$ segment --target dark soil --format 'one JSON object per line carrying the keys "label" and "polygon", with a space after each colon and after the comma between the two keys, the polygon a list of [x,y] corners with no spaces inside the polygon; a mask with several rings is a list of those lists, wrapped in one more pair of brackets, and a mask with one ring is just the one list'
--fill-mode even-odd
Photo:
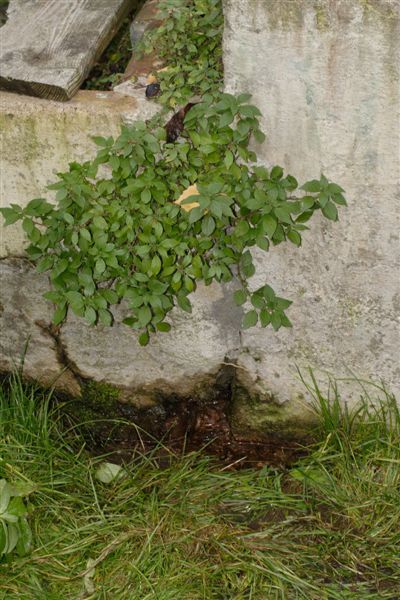
{"label": "dark soil", "polygon": [[0,27],[6,23],[8,17],[7,15],[7,11],[9,4],[9,0],[0,0]]}
{"label": "dark soil", "polygon": [[132,6],[128,15],[123,21],[118,31],[99,59],[93,67],[88,77],[82,85],[82,89],[99,90],[111,90],[113,86],[120,82],[124,74],[132,55],[132,49],[130,37],[130,26],[135,16],[144,3],[144,0],[131,0]]}
{"label": "dark soil", "polygon": [[[158,405],[148,408],[138,409],[131,405],[119,402],[113,397],[102,400],[97,389],[88,384],[83,399],[69,402],[66,406],[67,411],[78,424],[90,451],[96,455],[109,453],[112,461],[121,463],[129,460],[138,452],[153,452],[160,462],[168,461],[175,455],[199,450],[232,468],[254,467],[258,468],[267,464],[278,467],[286,467],[292,464],[307,453],[306,447],[310,445],[310,439],[289,437],[273,432],[259,439],[255,438],[253,432],[245,432],[240,436],[233,433],[231,423],[232,375],[223,369],[217,380],[213,392],[207,400],[191,397],[181,397],[169,396],[160,398]],[[110,420],[110,415],[114,416],[115,420]]]}

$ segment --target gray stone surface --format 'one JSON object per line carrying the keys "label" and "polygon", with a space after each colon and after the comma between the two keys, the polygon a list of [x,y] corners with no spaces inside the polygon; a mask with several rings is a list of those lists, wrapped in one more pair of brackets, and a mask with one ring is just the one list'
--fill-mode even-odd
{"label": "gray stone surface", "polygon": [[[227,351],[239,348],[239,334],[236,324],[241,319],[241,311],[233,303],[230,291],[217,285],[199,288],[194,298],[192,315],[178,311],[172,314],[173,329],[168,333],[156,335],[145,349],[137,343],[137,334],[124,324],[118,324],[111,328],[103,326],[90,327],[81,319],[71,316],[63,326],[58,328],[51,326],[53,306],[41,297],[49,287],[47,276],[37,273],[24,258],[5,258],[0,261],[1,288],[0,327],[2,333],[0,347],[0,371],[9,371],[22,365],[25,376],[56,387],[73,395],[79,395],[81,382],[91,380],[112,384],[121,390],[121,399],[139,406],[154,402],[159,396],[207,396],[223,364],[230,360]],[[124,317],[124,307],[117,309],[117,321]]]}
{"label": "gray stone surface", "polygon": [[0,372],[22,370],[25,377],[40,381],[43,385],[56,387],[73,395],[78,394],[80,389],[76,378],[63,359],[59,348],[49,326],[51,321],[52,309],[51,304],[43,299],[42,295],[48,288],[47,277],[36,273],[25,259],[2,259],[0,263],[0,287],[1,293],[0,316]]}
{"label": "gray stone surface", "polygon": [[[240,361],[261,396],[274,395],[282,401],[294,401],[302,388],[296,377],[296,366],[314,366],[322,378],[326,370],[339,377],[381,378],[394,390],[399,390],[400,370],[400,253],[399,234],[400,216],[399,157],[400,89],[399,84],[400,4],[395,0],[324,0],[315,4],[304,0],[224,0],[225,19],[224,54],[226,89],[232,92],[250,92],[264,115],[262,122],[268,140],[256,149],[266,165],[280,164],[303,182],[322,172],[345,188],[350,206],[340,212],[340,221],[336,224],[318,219],[312,223],[301,250],[285,246],[278,246],[268,255],[256,254],[257,274],[254,285],[267,280],[280,294],[295,300],[289,314],[295,328],[275,334],[270,330],[251,329],[242,334],[243,353]],[[354,385],[353,398],[357,398],[361,390]]]}

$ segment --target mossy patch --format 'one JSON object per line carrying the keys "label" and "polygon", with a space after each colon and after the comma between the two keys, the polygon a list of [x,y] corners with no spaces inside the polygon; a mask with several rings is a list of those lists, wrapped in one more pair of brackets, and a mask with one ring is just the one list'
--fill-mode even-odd
{"label": "mossy patch", "polygon": [[298,398],[282,403],[277,402],[273,395],[260,395],[254,394],[250,397],[248,390],[237,384],[233,391],[230,419],[231,428],[233,433],[246,438],[267,439],[272,436],[290,439],[302,439],[311,435],[315,424],[316,417],[304,399]]}

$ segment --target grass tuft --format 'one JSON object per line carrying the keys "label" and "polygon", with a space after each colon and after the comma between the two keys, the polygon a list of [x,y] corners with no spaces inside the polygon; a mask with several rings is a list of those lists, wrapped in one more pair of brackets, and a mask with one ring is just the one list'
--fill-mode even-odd
{"label": "grass tuft", "polygon": [[229,600],[303,599],[308,600],[375,600],[400,598],[400,560],[398,551],[400,540],[400,415],[394,398],[382,388],[379,401],[364,393],[362,403],[353,411],[343,408],[336,385],[325,397],[314,379],[311,387],[318,406],[320,424],[319,441],[292,469],[280,471],[267,466],[258,470],[230,471],[200,454],[172,457],[169,465],[161,469],[153,455],[138,456],[125,466],[125,476],[103,485],[95,477],[97,467],[106,457],[90,458],[76,430],[63,431],[59,408],[52,404],[51,396],[25,385],[16,375],[0,394],[0,478],[32,484],[30,523],[33,531],[33,551],[22,559],[12,555],[0,564],[0,598],[46,599]]}

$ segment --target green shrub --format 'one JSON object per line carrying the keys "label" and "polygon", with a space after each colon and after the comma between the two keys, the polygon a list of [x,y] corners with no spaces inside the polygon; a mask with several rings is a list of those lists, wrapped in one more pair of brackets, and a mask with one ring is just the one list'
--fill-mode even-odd
{"label": "green shrub", "polygon": [[[322,176],[306,183],[299,190],[297,180],[277,165],[270,170],[256,164],[257,156],[249,147],[251,140],[261,143],[265,137],[259,126],[260,111],[249,103],[250,94],[235,96],[218,91],[222,78],[221,45],[223,18],[220,0],[165,0],[159,4],[164,23],[145,37],[144,51],[156,50],[169,67],[157,74],[162,90],[160,101],[164,108],[186,101],[192,93],[202,93],[201,101],[186,112],[180,143],[167,143],[163,125],[164,111],[148,123],[138,121],[132,127],[123,127],[119,138],[94,138],[101,149],[93,161],[72,164],[50,188],[56,190],[56,207],[42,198],[34,199],[24,209],[15,204],[1,210],[7,225],[20,220],[30,243],[27,252],[39,272],[49,271],[53,289],[44,295],[57,306],[53,322],[58,325],[65,319],[69,308],[92,324],[112,325],[115,317],[110,307],[124,300],[128,311],[122,322],[139,331],[140,344],[146,345],[152,332],[169,330],[168,313],[176,306],[187,312],[192,311],[189,296],[200,282],[229,282],[236,276],[241,287],[233,295],[238,306],[250,301],[251,307],[244,315],[242,326],[248,328],[259,323],[277,329],[292,326],[285,312],[292,302],[277,296],[268,283],[252,291],[247,281],[256,272],[250,248],[257,247],[268,253],[271,246],[287,241],[300,247],[307,220],[319,209],[327,219],[337,221],[337,205],[346,205],[342,188]],[[177,205],[182,192],[195,192]]]}

